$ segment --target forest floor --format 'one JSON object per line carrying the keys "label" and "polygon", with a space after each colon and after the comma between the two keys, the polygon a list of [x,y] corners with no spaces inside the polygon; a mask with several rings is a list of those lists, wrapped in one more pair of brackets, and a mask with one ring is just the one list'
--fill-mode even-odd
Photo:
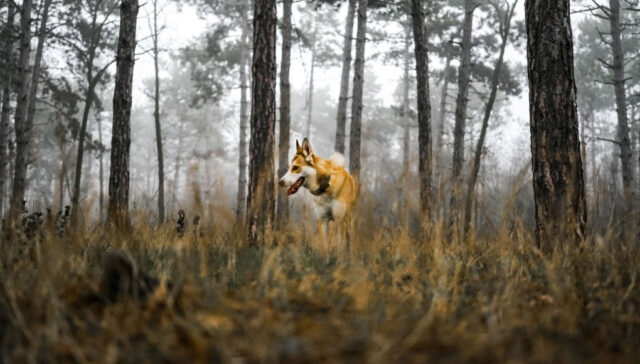
{"label": "forest floor", "polygon": [[307,230],[270,234],[269,239],[278,243],[264,247],[247,244],[243,233],[204,221],[197,226],[190,225],[181,238],[172,222],[155,229],[146,223],[135,223],[132,232],[124,235],[104,228],[58,234],[53,226],[5,232],[0,249],[0,356],[3,362],[183,362],[372,362],[376,363],[475,362],[636,362],[640,356],[640,245],[620,243],[611,237],[588,238],[579,249],[546,255],[536,249],[531,233],[516,221],[498,228],[490,239],[473,238],[462,244],[449,244],[442,236],[442,225],[432,226],[430,244],[409,236],[406,229],[362,220],[354,230],[349,250],[332,247],[329,256]]}

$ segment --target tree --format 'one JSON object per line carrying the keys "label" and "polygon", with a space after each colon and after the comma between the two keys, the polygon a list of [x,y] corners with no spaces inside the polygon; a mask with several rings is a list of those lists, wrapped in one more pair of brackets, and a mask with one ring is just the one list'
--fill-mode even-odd
{"label": "tree", "polygon": [[15,3],[12,1],[8,1],[7,21],[2,33],[3,65],[4,71],[2,74],[3,87],[2,92],[2,107],[0,117],[0,212],[4,204],[5,190],[5,186],[7,179],[7,168],[8,160],[7,149],[9,125],[9,120],[11,112],[11,99],[13,76],[15,70],[13,57],[14,39]]}
{"label": "tree", "polygon": [[164,223],[165,215],[164,167],[163,151],[162,134],[160,116],[160,90],[159,67],[159,50],[158,43],[159,39],[158,18],[158,0],[153,0],[153,22],[151,36],[153,44],[152,52],[154,63],[154,94],[153,98],[154,104],[154,120],[156,136],[156,143],[158,166],[158,219],[160,224]]}
{"label": "tree", "polygon": [[122,0],[120,7],[120,28],[118,40],[115,85],[113,103],[113,119],[111,149],[111,158],[109,184],[109,217],[116,226],[125,226],[129,199],[129,173],[130,129],[130,120],[132,100],[132,89],[133,71],[135,60],[136,34],[136,23],[138,11],[138,0]]}
{"label": "tree", "polygon": [[410,50],[412,31],[412,11],[409,7],[413,5],[407,3],[403,10],[406,14],[406,18],[402,25],[404,29],[403,70],[402,95],[401,115],[403,131],[403,145],[402,172],[401,179],[404,180],[402,184],[406,183],[408,179],[410,150],[410,130],[412,125],[410,98],[410,86],[412,80],[410,76],[412,66],[410,60],[411,57]]}
{"label": "tree", "polygon": [[352,57],[351,58],[352,48],[352,42],[354,21],[354,17],[356,6],[356,0],[348,0],[348,6],[345,30],[342,65],[340,89],[340,93],[338,102],[335,147],[336,151],[343,154],[345,153],[345,134],[347,114],[347,105],[349,89],[349,81]]}
{"label": "tree", "polygon": [[256,0],[254,10],[253,35],[254,42],[253,51],[251,134],[249,153],[249,186],[247,202],[247,220],[249,224],[249,233],[252,241],[262,236],[267,228],[272,224],[275,213],[274,154],[275,139],[274,130],[276,112],[275,93],[276,71],[276,27],[277,23],[276,0]]}
{"label": "tree", "polygon": [[358,8],[357,12],[358,16],[356,47],[356,53],[354,65],[353,95],[352,98],[352,116],[350,132],[349,157],[349,167],[353,176],[358,180],[360,171],[361,127],[362,120],[363,102],[364,69],[365,59],[365,50],[367,26],[367,12],[368,0],[358,0]]}
{"label": "tree", "polygon": [[[245,218],[247,197],[247,161],[248,157],[247,134],[249,119],[249,84],[250,80],[249,67],[251,30],[250,25],[250,0],[188,0],[198,7],[203,17],[213,15],[221,20],[216,24],[211,26],[212,30],[205,36],[204,45],[196,48],[189,46],[184,55],[185,61],[191,65],[192,79],[196,82],[197,97],[196,104],[202,101],[219,101],[226,85],[239,81],[240,95],[240,101],[238,171],[238,180],[236,200],[236,220],[240,221]],[[241,30],[240,39],[236,41],[229,32],[238,26]],[[236,65],[238,72],[237,76],[231,72]]]}
{"label": "tree", "polygon": [[248,0],[243,0],[241,14],[242,24],[240,68],[240,84],[241,92],[240,115],[240,126],[239,161],[238,168],[239,172],[236,208],[236,219],[244,219],[247,194],[247,168],[248,150],[247,145],[248,103],[249,77],[248,73],[249,55],[249,43],[250,29],[249,16],[250,6]]}
{"label": "tree", "polygon": [[418,102],[419,150],[419,167],[420,189],[420,210],[423,216],[423,220],[429,217],[431,189],[432,157],[431,152],[431,106],[430,102],[428,53],[427,48],[427,36],[425,30],[424,18],[422,1],[418,0],[412,0],[412,9],[413,29],[415,49]]}
{"label": "tree", "polygon": [[31,35],[31,14],[32,0],[24,0],[21,9],[20,32],[20,48],[18,66],[19,82],[18,97],[16,106],[14,122],[16,135],[16,154],[14,168],[14,173],[12,197],[10,209],[14,220],[18,218],[22,212],[24,198],[26,186],[27,158],[28,154],[27,152],[30,140],[29,131],[27,121],[30,90],[29,77],[30,73],[29,66]]}
{"label": "tree", "polygon": [[499,27],[498,32],[501,39],[501,44],[499,54],[492,74],[490,90],[490,94],[485,106],[480,135],[477,142],[474,154],[472,169],[469,176],[467,186],[467,194],[465,204],[463,225],[465,234],[469,231],[471,220],[472,204],[475,192],[475,188],[480,168],[481,158],[483,152],[489,121],[497,95],[501,72],[503,65],[505,51],[509,39],[511,28],[511,22],[518,0],[515,0],[512,5],[507,2],[503,8],[496,3],[493,3],[499,23]]}
{"label": "tree", "polygon": [[469,87],[471,78],[471,58],[473,23],[474,12],[477,6],[475,0],[465,0],[464,5],[464,17],[462,29],[461,59],[458,71],[458,93],[456,101],[455,116],[453,153],[452,168],[452,177],[453,189],[451,195],[451,216],[453,220],[458,219],[459,209],[459,195],[461,192],[461,178],[464,165],[464,142],[467,106],[468,102]]}
{"label": "tree", "polygon": [[557,243],[575,247],[584,238],[586,218],[582,164],[578,131],[578,118],[576,100],[576,90],[573,67],[573,45],[570,18],[569,0],[525,0],[529,89],[530,121],[533,179],[533,184],[536,214],[536,238],[538,246],[550,251]]}
{"label": "tree", "polygon": [[[633,209],[634,199],[634,187],[633,146],[630,139],[630,131],[628,114],[627,89],[626,83],[630,78],[624,68],[628,62],[623,41],[624,34],[638,25],[637,21],[625,19],[621,7],[620,0],[609,0],[609,6],[603,5],[598,1],[593,1],[585,10],[590,11],[594,16],[607,22],[609,28],[608,32],[597,30],[602,43],[609,47],[612,55],[610,60],[602,58],[602,55],[598,55],[597,59],[610,74],[612,79],[604,82],[614,87],[617,121],[617,130],[616,143],[620,150],[620,156],[623,187],[625,203],[625,214],[629,215]],[[628,9],[632,11],[637,2],[624,1],[628,4]]]}
{"label": "tree", "polygon": [[[76,24],[74,32],[65,40],[79,63],[74,68],[84,73],[85,89],[84,108],[79,132],[73,189],[71,202],[73,219],[78,217],[82,171],[88,122],[92,106],[96,101],[96,88],[102,82],[108,69],[116,59],[98,67],[96,63],[101,52],[108,51],[112,45],[107,39],[111,36],[111,29],[109,29],[110,16],[115,10],[118,4],[114,1],[96,0],[86,1],[83,7],[77,8],[70,14]],[[84,11],[85,6],[89,16],[88,20],[83,17],[75,17]]]}
{"label": "tree", "polygon": [[304,136],[308,138],[311,136],[314,113],[315,85],[315,77],[317,69],[329,65],[333,66],[337,64],[340,58],[335,48],[339,48],[339,40],[330,36],[333,33],[338,33],[337,24],[335,18],[335,6],[331,6],[331,0],[324,0],[322,1],[314,1],[308,2],[306,6],[300,9],[300,19],[293,31],[296,41],[303,47],[309,50],[310,56],[307,93],[305,97],[306,99],[306,127],[304,130]]}
{"label": "tree", "polygon": [[[283,12],[281,32],[282,34],[282,51],[280,81],[280,123],[279,144],[278,149],[279,153],[278,170],[278,176],[283,176],[287,171],[289,165],[288,160],[290,141],[291,107],[291,90],[289,77],[290,69],[292,34],[292,24],[291,20],[292,4],[292,0],[283,0]],[[278,226],[282,226],[288,220],[289,214],[288,197],[284,189],[278,189],[277,202],[277,208]]]}
{"label": "tree", "polygon": [[49,16],[49,12],[52,1],[50,0],[44,0],[43,8],[41,11],[38,35],[38,41],[35,54],[32,75],[26,124],[26,128],[29,135],[29,141],[31,138],[31,128],[32,130],[35,116],[35,109],[38,87],[40,82],[41,68],[45,42],[48,34],[47,24]]}

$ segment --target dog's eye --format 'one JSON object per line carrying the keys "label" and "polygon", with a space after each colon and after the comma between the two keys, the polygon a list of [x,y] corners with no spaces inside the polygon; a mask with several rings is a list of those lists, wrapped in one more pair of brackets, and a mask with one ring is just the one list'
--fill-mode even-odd
{"label": "dog's eye", "polygon": [[299,167],[294,165],[292,168],[292,172],[293,170],[294,172],[299,170],[300,168]]}

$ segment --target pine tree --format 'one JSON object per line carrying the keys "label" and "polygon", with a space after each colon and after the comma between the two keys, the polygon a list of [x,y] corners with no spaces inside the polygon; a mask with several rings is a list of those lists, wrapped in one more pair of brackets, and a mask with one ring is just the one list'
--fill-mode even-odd
{"label": "pine tree", "polygon": [[538,245],[548,251],[560,244],[575,246],[584,238],[586,219],[583,174],[578,131],[578,120],[574,74],[573,44],[570,17],[570,0],[525,0],[526,19],[530,117],[533,181],[536,214],[536,236]]}

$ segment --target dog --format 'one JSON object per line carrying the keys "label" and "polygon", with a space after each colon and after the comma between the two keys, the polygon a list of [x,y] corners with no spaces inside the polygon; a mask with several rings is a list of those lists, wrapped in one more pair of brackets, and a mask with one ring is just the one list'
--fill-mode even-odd
{"label": "dog", "polygon": [[320,158],[314,154],[307,138],[305,138],[301,146],[296,139],[296,153],[293,158],[286,174],[279,179],[279,186],[287,188],[287,195],[294,195],[302,186],[310,192],[318,230],[322,237],[325,248],[328,252],[328,235],[330,222],[340,230],[338,236],[340,240],[346,233],[347,224],[350,219],[350,212],[356,201],[358,190],[355,180],[345,169],[345,157],[339,153],[335,153],[327,160]]}

